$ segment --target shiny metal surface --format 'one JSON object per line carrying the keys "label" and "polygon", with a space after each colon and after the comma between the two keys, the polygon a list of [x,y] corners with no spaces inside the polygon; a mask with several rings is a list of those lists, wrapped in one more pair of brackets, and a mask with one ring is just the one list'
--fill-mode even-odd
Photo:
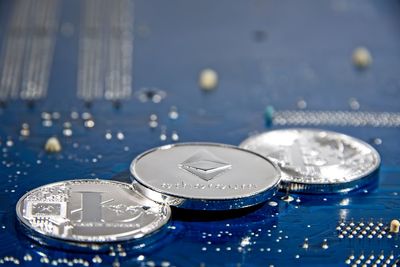
{"label": "shiny metal surface", "polygon": [[170,219],[171,211],[169,207],[152,201],[144,197],[134,190],[131,185],[119,182],[95,179],[97,180],[75,180],[58,182],[37,188],[24,195],[18,202],[16,208],[17,217],[23,225],[34,232],[50,237],[67,241],[80,242],[99,243],[137,239],[144,237],[162,227]]}
{"label": "shiny metal surface", "polygon": [[282,171],[282,187],[291,191],[307,192],[312,193],[323,193],[346,192],[361,187],[374,180],[380,164],[380,157],[377,151],[372,147],[366,143],[358,139],[342,134],[330,131],[314,129],[283,129],[263,133],[248,138],[241,143],[240,147],[259,153],[276,162],[280,167]]}
{"label": "shiny metal surface", "polygon": [[210,210],[233,209],[254,205],[264,201],[272,196],[275,192],[280,179],[280,170],[275,164],[258,154],[233,146],[211,143],[180,143],[182,144],[167,145],[147,151],[135,158],[130,168],[136,188],[149,198],[184,208]]}

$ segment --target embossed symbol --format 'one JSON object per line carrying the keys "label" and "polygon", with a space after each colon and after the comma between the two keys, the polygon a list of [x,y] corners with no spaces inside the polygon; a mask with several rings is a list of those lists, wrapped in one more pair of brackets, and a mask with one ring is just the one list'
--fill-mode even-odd
{"label": "embossed symbol", "polygon": [[104,196],[105,197],[103,192],[76,192],[81,194],[81,207],[77,209],[71,211],[71,214],[80,214],[80,218],[74,221],[81,223],[116,223],[130,222],[136,220],[145,213],[150,215],[152,211],[146,212],[146,207],[136,206],[132,205],[118,204],[108,204],[116,201],[112,198],[107,200],[103,200]]}
{"label": "embossed symbol", "polygon": [[61,204],[59,203],[33,203],[32,208],[32,214],[37,216],[40,215],[59,215],[61,212]]}
{"label": "embossed symbol", "polygon": [[226,162],[209,152],[205,150],[200,150],[192,156],[180,164],[179,163],[179,167],[206,181],[208,181],[223,173],[232,168],[232,165]]}

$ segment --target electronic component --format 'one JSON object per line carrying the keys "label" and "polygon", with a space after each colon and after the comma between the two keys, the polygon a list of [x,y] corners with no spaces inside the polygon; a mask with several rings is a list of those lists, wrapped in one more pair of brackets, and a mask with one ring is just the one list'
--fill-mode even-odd
{"label": "electronic component", "polygon": [[372,62],[372,57],[368,49],[364,47],[359,47],[354,50],[352,57],[353,64],[357,67],[361,69],[364,69],[368,67]]}
{"label": "electronic component", "polygon": [[208,68],[201,71],[199,77],[199,84],[200,88],[206,91],[208,91],[212,90],[216,88],[218,84],[218,75],[216,71]]}
{"label": "electronic component", "polygon": [[395,233],[399,233],[400,223],[398,220],[394,219],[393,219],[390,224],[390,232]]}
{"label": "electronic component", "polygon": [[46,142],[45,147],[44,147],[46,152],[52,153],[56,153],[61,151],[62,149],[61,143],[57,137],[50,137]]}

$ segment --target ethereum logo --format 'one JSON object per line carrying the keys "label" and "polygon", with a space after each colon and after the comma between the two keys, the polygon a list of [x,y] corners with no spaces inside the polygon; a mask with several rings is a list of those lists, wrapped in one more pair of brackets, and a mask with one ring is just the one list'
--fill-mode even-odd
{"label": "ethereum logo", "polygon": [[232,165],[225,162],[206,150],[200,150],[192,156],[180,164],[179,163],[179,167],[191,173],[204,180],[208,181],[212,179],[230,169],[231,169]]}

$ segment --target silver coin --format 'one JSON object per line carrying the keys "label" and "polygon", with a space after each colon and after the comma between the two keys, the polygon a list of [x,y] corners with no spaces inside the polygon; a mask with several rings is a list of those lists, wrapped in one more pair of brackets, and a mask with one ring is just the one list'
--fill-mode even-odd
{"label": "silver coin", "polygon": [[150,198],[183,208],[206,210],[221,210],[242,208],[260,203],[271,197],[275,192],[280,179],[280,170],[274,163],[258,154],[233,146],[211,143],[182,143],[180,144],[168,145],[146,151],[133,160],[130,170],[137,187],[144,194]]}
{"label": "silver coin", "polygon": [[170,217],[171,211],[168,206],[154,202],[134,191],[131,185],[119,182],[95,179],[97,180],[76,180],[64,181],[46,185],[35,189],[22,196],[18,202],[16,208],[17,217],[23,225],[34,232],[57,239],[76,242],[100,243],[138,239],[156,231],[166,224]]}
{"label": "silver coin", "polygon": [[344,193],[364,186],[376,180],[378,170],[380,163],[380,157],[377,151],[372,147],[366,143],[358,139],[342,134],[330,131],[314,129],[282,129],[263,133],[250,137],[241,143],[240,147],[259,153],[269,158],[277,163],[283,172],[281,188],[282,187],[291,191],[314,193]]}

